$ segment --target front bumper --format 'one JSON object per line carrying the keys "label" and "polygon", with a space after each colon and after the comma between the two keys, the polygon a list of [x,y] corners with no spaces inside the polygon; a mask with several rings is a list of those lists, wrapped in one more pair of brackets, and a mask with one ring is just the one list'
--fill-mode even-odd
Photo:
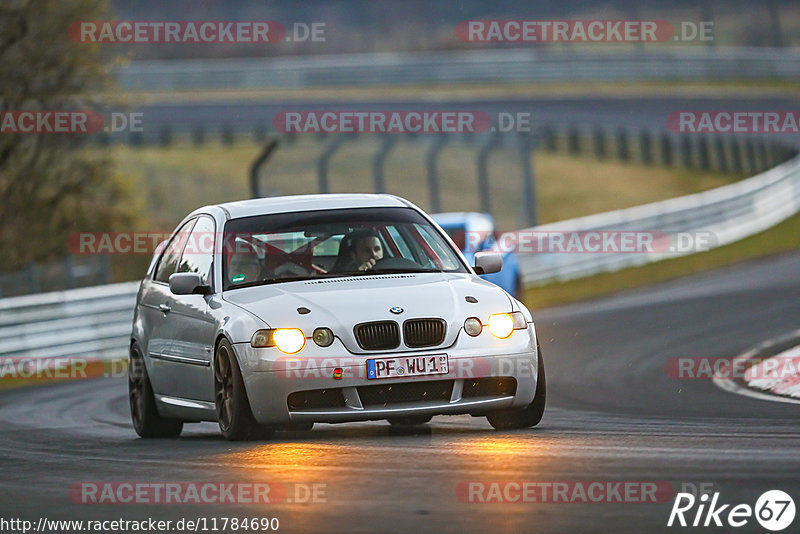
{"label": "front bumper", "polygon": [[[396,356],[393,352],[358,355],[350,353],[335,344],[325,349],[307,346],[300,357],[288,357],[273,349],[255,349],[246,344],[235,345],[253,415],[259,423],[273,425],[297,422],[347,422],[422,415],[467,414],[480,415],[495,410],[523,407],[531,403],[535,394],[538,370],[535,330],[530,323],[528,329],[517,331],[507,340],[470,338],[465,334],[450,348],[400,353],[404,355],[429,355],[447,353],[450,364],[448,373],[430,376],[370,380],[366,378],[366,359]],[[336,401],[304,405],[289,402],[291,395],[305,392],[312,398],[330,398]],[[512,392],[504,389],[493,391],[475,385],[479,383],[496,382],[491,377],[504,377],[501,382],[516,382]],[[339,368],[342,372],[342,379],[333,379],[333,370]],[[407,395],[391,395],[391,389],[409,391]]]}

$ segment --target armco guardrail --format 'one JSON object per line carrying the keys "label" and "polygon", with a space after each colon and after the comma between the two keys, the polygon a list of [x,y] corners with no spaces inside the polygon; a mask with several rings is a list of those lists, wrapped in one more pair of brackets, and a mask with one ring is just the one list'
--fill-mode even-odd
{"label": "armco guardrail", "polygon": [[118,69],[118,80],[123,89],[132,90],[255,89],[281,87],[315,87],[494,82],[536,82],[582,80],[727,79],[797,79],[800,75],[800,53],[797,49],[749,48],[728,48],[691,46],[653,50],[603,51],[577,50],[565,52],[534,48],[477,50],[417,53],[386,53],[233,59],[135,61]]}
{"label": "armco guardrail", "polygon": [[[618,231],[657,232],[675,236],[680,233],[698,234],[705,233],[714,237],[713,246],[721,246],[762,231],[800,212],[800,155],[795,158],[746,180],[700,193],[645,205],[533,227],[519,232],[559,232]],[[567,280],[604,272],[609,272],[691,253],[691,249],[682,252],[584,253],[525,253],[519,255],[520,271],[525,285],[539,285],[555,280]]]}
{"label": "armco guardrail", "polygon": [[94,357],[104,359],[126,357],[136,295],[140,283],[130,282],[95,287],[9,298],[0,300],[0,355],[4,358],[63,358]]}

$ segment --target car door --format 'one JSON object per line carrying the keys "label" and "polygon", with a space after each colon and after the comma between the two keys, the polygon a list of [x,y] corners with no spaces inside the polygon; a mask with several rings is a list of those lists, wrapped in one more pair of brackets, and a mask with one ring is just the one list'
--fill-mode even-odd
{"label": "car door", "polygon": [[[208,306],[210,296],[193,294],[189,295],[171,295],[168,326],[172,341],[168,350],[168,357],[163,366],[163,378],[169,381],[171,391],[181,398],[214,402],[213,391],[212,359],[215,332],[213,319]],[[200,215],[185,244],[176,272],[193,272],[201,275],[204,283],[214,288],[213,271],[213,254],[215,230],[215,222],[211,217]]]}
{"label": "car door", "polygon": [[172,342],[171,329],[169,324],[173,296],[169,289],[168,282],[169,276],[176,271],[186,239],[197,219],[193,218],[181,225],[164,248],[153,270],[152,277],[144,282],[139,303],[139,312],[142,317],[146,346],[142,347],[149,357],[150,364],[149,377],[155,393],[169,395],[173,393],[170,381],[163,374],[165,366],[165,358],[169,355]]}

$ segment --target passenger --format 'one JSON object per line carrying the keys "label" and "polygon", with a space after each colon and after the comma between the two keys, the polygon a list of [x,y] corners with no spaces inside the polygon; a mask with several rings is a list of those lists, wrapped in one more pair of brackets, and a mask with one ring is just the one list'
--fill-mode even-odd
{"label": "passenger", "polygon": [[249,251],[243,251],[232,254],[229,262],[228,271],[230,282],[235,283],[245,283],[260,280],[262,277],[262,266],[256,251],[251,246]]}

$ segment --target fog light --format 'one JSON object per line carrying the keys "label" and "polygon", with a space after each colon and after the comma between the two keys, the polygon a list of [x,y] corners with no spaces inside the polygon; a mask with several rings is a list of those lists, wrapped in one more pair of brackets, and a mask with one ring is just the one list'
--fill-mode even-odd
{"label": "fog light", "polygon": [[471,317],[466,320],[464,324],[464,328],[467,334],[474,337],[479,335],[482,330],[482,325],[479,319],[474,317]]}
{"label": "fog light", "polygon": [[494,314],[489,316],[488,327],[491,334],[498,338],[503,339],[508,338],[512,333],[514,329],[514,320],[510,314],[503,313],[501,314]]}
{"label": "fog light", "polygon": [[304,346],[305,342],[305,338],[302,331],[296,328],[290,328],[286,329],[277,329],[273,331],[273,340],[277,348],[282,352],[289,354],[293,354],[299,352]]}
{"label": "fog light", "polygon": [[332,331],[328,328],[318,328],[314,330],[312,338],[317,345],[321,347],[327,347],[331,345],[334,340],[334,336]]}

